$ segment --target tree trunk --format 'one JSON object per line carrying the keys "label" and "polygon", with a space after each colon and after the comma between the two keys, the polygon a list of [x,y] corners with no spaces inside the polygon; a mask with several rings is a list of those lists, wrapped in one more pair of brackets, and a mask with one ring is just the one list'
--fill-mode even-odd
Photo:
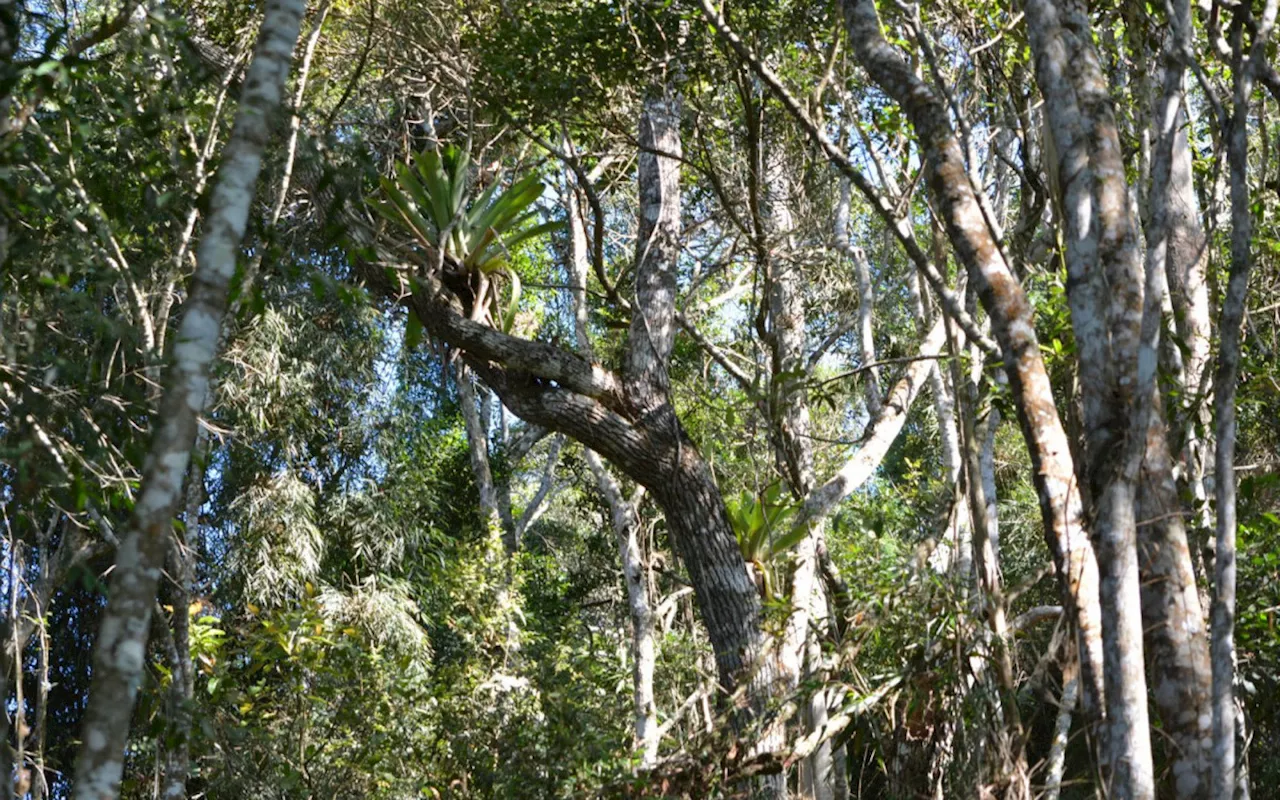
{"label": "tree trunk", "polygon": [[1241,357],[1241,330],[1252,263],[1251,240],[1253,222],[1248,181],[1248,120],[1257,65],[1266,58],[1265,47],[1277,13],[1277,2],[1268,0],[1246,60],[1242,42],[1237,38],[1232,71],[1234,78],[1233,110],[1227,141],[1231,204],[1231,266],[1219,324],[1219,354],[1214,384],[1215,440],[1215,489],[1218,501],[1215,543],[1215,576],[1211,618],[1212,700],[1212,785],[1215,798],[1232,798],[1236,790],[1237,775],[1234,637],[1236,590],[1236,484],[1234,460],[1236,439],[1235,397]]}
{"label": "tree trunk", "polygon": [[[1102,578],[1101,587],[1106,652],[1107,746],[1104,757],[1104,779],[1118,800],[1153,798],[1155,790],[1144,666],[1142,609],[1137,544],[1138,480],[1146,452],[1163,444],[1163,420],[1155,400],[1155,373],[1163,268],[1143,272],[1136,221],[1132,213],[1108,83],[1095,48],[1088,12],[1073,0],[1034,0],[1027,5],[1028,29],[1041,90],[1046,98],[1046,131],[1057,155],[1056,163],[1046,165],[1059,176],[1066,247],[1068,301],[1077,348],[1085,433],[1086,468],[1082,471],[1096,520],[1093,533]],[[1163,560],[1177,553],[1163,546],[1147,550]],[[1149,505],[1164,497],[1148,492]],[[1151,486],[1164,485],[1158,474]]]}
{"label": "tree trunk", "polygon": [[[1192,800],[1209,797],[1210,671],[1203,613],[1169,450],[1162,395],[1154,386],[1138,489],[1138,536],[1145,648],[1149,656],[1153,698],[1172,745],[1171,770],[1175,796]],[[1203,236],[1188,204],[1194,202],[1190,181],[1190,159],[1183,122],[1183,52],[1191,43],[1189,3],[1178,0],[1171,5],[1170,34],[1162,87],[1152,114],[1154,130],[1147,235],[1147,284],[1163,296],[1168,290],[1168,276],[1175,275],[1182,284],[1179,303],[1189,315],[1197,312],[1193,274],[1203,271]],[[1207,343],[1196,319],[1183,319],[1182,326],[1188,337],[1187,374],[1203,372]],[[1189,455],[1204,449],[1189,442]]]}
{"label": "tree trunk", "polygon": [[[594,451],[585,449],[585,458],[596,480],[597,486],[610,509],[611,522],[618,544],[632,630],[634,737],[641,754],[642,768],[656,765],[661,736],[658,724],[653,681],[656,659],[653,615],[648,581],[639,539],[639,521],[636,508],[625,498],[617,481]],[[570,229],[570,281],[576,343],[580,353],[591,357],[593,351],[588,326],[588,311],[586,303],[586,286],[588,279],[588,259],[586,231],[576,188],[567,183],[567,211]]]}
{"label": "tree trunk", "polygon": [[165,712],[168,718],[168,728],[165,735],[161,797],[165,800],[184,800],[190,768],[191,705],[194,697],[194,668],[190,653],[190,626],[192,590],[195,573],[196,545],[200,532],[199,513],[205,499],[205,458],[210,451],[207,445],[207,436],[202,430],[198,436],[187,484],[184,535],[174,537],[167,564],[171,582],[168,586],[167,599],[172,611],[171,631],[173,650],[170,655],[171,682],[165,698]]}
{"label": "tree trunk", "polygon": [[628,599],[628,607],[632,628],[634,730],[636,743],[641,755],[641,767],[648,768],[656,765],[660,740],[654,692],[655,644],[653,615],[650,601],[647,572],[639,542],[640,521],[632,504],[624,498],[617,482],[594,451],[586,450],[586,460],[611,511],[611,521],[618,544]]}
{"label": "tree trunk", "polygon": [[94,649],[93,676],[75,771],[74,797],[78,800],[113,800],[118,794],[131,715],[145,661],[146,645],[160,571],[197,430],[197,417],[206,403],[209,370],[214,358],[227,298],[271,126],[270,120],[280,101],[305,5],[301,0],[272,0],[267,6],[256,53],[247,75],[235,127],[226,148],[197,257],[197,265],[173,353],[132,519],[121,540],[110,585],[110,594]]}
{"label": "tree trunk", "polygon": [[1060,421],[1036,336],[1031,306],[991,234],[966,172],[962,151],[950,124],[947,107],[884,39],[875,5],[871,0],[843,0],[843,10],[854,53],[876,83],[902,106],[915,128],[939,213],[957,254],[968,273],[989,316],[1002,353],[1021,427],[1028,447],[1047,540],[1061,580],[1064,602],[1076,625],[1082,656],[1082,685],[1086,711],[1095,717],[1103,706],[1101,627],[1097,564],[1084,529],[1081,499],[1066,434]]}
{"label": "tree trunk", "polygon": [[[805,379],[807,375],[807,325],[802,266],[795,260],[792,233],[794,223],[789,204],[790,183],[780,137],[772,136],[765,142],[763,210],[770,256],[765,264],[768,316],[773,345],[770,402],[771,421],[778,426],[781,469],[795,497],[804,498],[814,485],[814,462]],[[817,549],[824,527],[818,523],[796,548],[789,595],[791,606],[779,652],[779,666],[787,692],[796,692],[801,681],[814,676],[805,670],[820,660],[821,648],[817,641],[814,608],[826,605],[817,574]],[[824,742],[800,764],[800,784],[803,795],[818,800],[832,800],[834,771],[830,742]],[[806,735],[826,721],[826,693],[819,690],[808,699],[803,719]]]}

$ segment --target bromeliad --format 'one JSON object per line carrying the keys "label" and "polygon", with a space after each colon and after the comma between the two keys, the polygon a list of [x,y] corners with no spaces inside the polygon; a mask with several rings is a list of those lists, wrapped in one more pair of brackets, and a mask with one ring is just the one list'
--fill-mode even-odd
{"label": "bromeliad", "polygon": [[[395,179],[382,177],[380,194],[369,198],[370,205],[390,223],[406,230],[425,249],[429,268],[461,299],[472,320],[489,323],[508,333],[512,327],[521,293],[521,279],[510,263],[511,253],[521,244],[561,226],[557,221],[534,224],[540,213],[531,207],[545,189],[537,174],[526,175],[502,192],[495,181],[473,199],[468,197],[472,160],[468,154],[452,146],[441,151],[427,150],[417,155],[412,164],[398,164]],[[501,289],[503,282],[508,286],[505,303]]]}

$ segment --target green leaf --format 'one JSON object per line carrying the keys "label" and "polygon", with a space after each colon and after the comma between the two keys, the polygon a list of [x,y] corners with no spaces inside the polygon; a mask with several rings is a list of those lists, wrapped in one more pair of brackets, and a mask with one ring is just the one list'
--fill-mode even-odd
{"label": "green leaf", "polygon": [[770,548],[770,555],[773,556],[789,551],[800,543],[807,536],[809,531],[807,525],[798,525],[793,527],[787,532],[773,541]]}
{"label": "green leaf", "polygon": [[[431,212],[438,232],[444,231],[452,220],[454,215],[449,203],[451,193],[447,178],[442,169],[440,156],[436,151],[428,149],[419,155],[417,161],[417,170],[430,205]],[[407,168],[403,171],[409,173]]]}
{"label": "green leaf", "polygon": [[410,312],[407,317],[404,338],[404,345],[406,350],[412,351],[420,344],[423,338],[423,326],[421,321],[416,313]]}
{"label": "green leaf", "polygon": [[513,327],[522,290],[521,282],[517,273],[513,270],[509,270],[507,274],[511,282],[509,303],[503,319],[502,328],[504,333],[510,333]]}

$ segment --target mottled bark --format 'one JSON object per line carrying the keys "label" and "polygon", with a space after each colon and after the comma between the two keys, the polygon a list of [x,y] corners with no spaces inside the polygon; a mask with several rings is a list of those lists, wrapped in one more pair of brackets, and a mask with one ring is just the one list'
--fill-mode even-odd
{"label": "mottled bark", "polygon": [[[1161,392],[1153,385],[1143,461],[1138,483],[1138,539],[1142,610],[1151,686],[1155,704],[1172,745],[1170,758],[1173,788],[1178,798],[1209,798],[1210,669],[1203,614],[1170,455]],[[1189,3],[1176,0],[1170,6],[1170,30],[1161,89],[1153,110],[1146,268],[1149,291],[1165,296],[1170,275],[1183,284],[1174,294],[1185,311],[1195,314],[1194,275],[1198,272],[1203,293],[1203,238],[1194,215],[1189,153],[1183,126],[1183,56],[1191,40]],[[1208,343],[1197,319],[1183,318],[1181,328],[1189,336],[1186,374],[1203,372]]]}
{"label": "mottled bark", "polygon": [[1258,63],[1266,61],[1265,48],[1277,15],[1277,0],[1268,0],[1246,57],[1239,31],[1235,41],[1233,109],[1227,141],[1231,205],[1231,260],[1228,283],[1221,307],[1219,356],[1214,381],[1215,483],[1217,514],[1215,537],[1215,575],[1211,617],[1212,698],[1212,781],[1214,797],[1232,798],[1237,785],[1236,714],[1234,691],[1234,634],[1236,591],[1236,484],[1234,459],[1236,440],[1236,385],[1240,369],[1242,325],[1253,258],[1251,250],[1252,225],[1251,194],[1248,179],[1248,120]]}
{"label": "mottled bark", "polygon": [[455,384],[457,388],[459,405],[467,436],[469,461],[479,496],[479,510],[481,522],[492,557],[497,557],[505,549],[508,554],[514,551],[514,537],[505,536],[498,494],[490,466],[488,432],[481,421],[475,388],[470,372],[460,361],[455,368]]}
{"label": "mottled bark", "polygon": [[[763,214],[773,256],[767,266],[768,321],[772,342],[771,416],[778,428],[783,470],[794,496],[803,498],[814,485],[814,462],[806,379],[808,375],[805,285],[801,265],[794,258],[789,190],[791,184],[779,141],[766,142]],[[802,681],[814,676],[805,669],[813,666],[812,651],[822,651],[816,639],[814,609],[826,605],[817,574],[816,552],[824,527],[816,524],[795,549],[789,596],[791,607],[779,651],[779,664],[786,690],[794,692]],[[817,800],[832,800],[833,768],[830,742],[824,742],[800,764],[799,779],[802,795]],[[826,721],[825,691],[817,691],[807,700],[803,718],[807,734]]]}
{"label": "mottled bark", "polygon": [[1074,709],[1077,702],[1079,690],[1079,672],[1078,663],[1072,650],[1063,661],[1063,687],[1054,726],[1054,731],[1049,753],[1046,759],[1044,791],[1040,796],[1043,800],[1056,800],[1060,797],[1065,765],[1065,758]]}
{"label": "mottled bark", "polygon": [[843,10],[854,53],[876,83],[903,108],[916,130],[936,205],[959,260],[964,265],[989,316],[1001,351],[1022,430],[1028,447],[1048,545],[1058,568],[1066,606],[1070,609],[1080,641],[1085,706],[1089,714],[1097,716],[1102,706],[1102,656],[1097,564],[1083,526],[1083,512],[1068,441],[1057,412],[1049,379],[1040,355],[1031,306],[991,234],[967,176],[962,151],[950,124],[946,105],[883,38],[875,5],[871,0],[843,0]]}
{"label": "mottled bark", "polygon": [[175,536],[168,555],[166,571],[170,580],[162,594],[171,610],[170,631],[173,646],[170,655],[170,683],[165,695],[165,710],[167,725],[161,757],[162,769],[160,797],[164,800],[182,800],[187,796],[186,785],[190,770],[190,741],[195,672],[190,653],[190,610],[195,569],[196,543],[200,534],[200,509],[205,499],[205,458],[209,452],[206,434],[202,430],[198,435],[186,489],[183,533]]}
{"label": "mottled bark", "polygon": [[93,676],[76,765],[73,797],[77,800],[108,800],[118,796],[130,719],[145,661],[145,649],[161,565],[169,544],[172,519],[181,500],[182,487],[196,436],[197,417],[205,405],[209,378],[238,253],[271,127],[271,118],[280,102],[304,8],[302,0],[273,0],[267,4],[257,49],[246,79],[235,127],[226,147],[197,256],[197,266],[178,332],[132,518],[120,542],[108,600],[94,649]]}
{"label": "mottled bark", "polygon": [[1153,403],[1160,296],[1147,283],[1163,277],[1163,269],[1144,275],[1136,221],[1132,214],[1108,79],[1098,57],[1086,8],[1074,0],[1033,0],[1027,4],[1027,25],[1040,88],[1046,99],[1046,132],[1055,152],[1066,251],[1068,300],[1077,349],[1085,434],[1085,468],[1081,471],[1090,491],[1093,534],[1100,571],[1105,644],[1107,741],[1103,755],[1104,779],[1118,800],[1153,798],[1155,790],[1147,700],[1137,542],[1137,480],[1148,438],[1162,434]]}
{"label": "mottled bark", "polygon": [[[929,373],[929,383],[938,425],[943,472],[951,498],[946,528],[930,559],[938,568],[955,575],[962,591],[968,591],[973,565],[973,541],[968,497],[961,482],[962,464],[960,437],[956,419],[954,394],[945,376],[949,373],[941,363],[935,363]],[[928,328],[931,315],[917,275],[913,273],[908,278],[908,288],[917,331],[923,334]],[[934,227],[934,259],[940,272],[946,272],[947,249],[944,232]]]}
{"label": "mottled bark", "polygon": [[638,169],[640,211],[636,263],[636,306],[631,323],[624,375],[629,401],[638,410],[649,411],[669,401],[670,380],[667,370],[675,334],[676,263],[679,255],[680,213],[679,163],[676,158],[657,156],[657,152],[670,153],[677,157],[681,154],[679,98],[668,90],[659,90],[646,98],[640,119]]}
{"label": "mottled bark", "polygon": [[660,736],[654,692],[653,677],[656,659],[653,616],[649,593],[648,577],[639,541],[640,522],[634,506],[623,496],[620,486],[594,451],[586,450],[586,459],[600,491],[610,509],[611,521],[619,549],[628,600],[628,608],[632,629],[634,734],[643,767],[651,767],[657,763]]}
{"label": "mottled bark", "polygon": [[942,320],[937,320],[920,345],[917,359],[910,363],[903,376],[885,398],[880,412],[869,424],[864,432],[858,449],[835,474],[809,492],[804,500],[800,524],[811,524],[830,515],[840,502],[865,483],[879,466],[904,425],[908,411],[927,380],[935,358],[941,351],[945,343],[945,328]]}
{"label": "mottled bark", "polygon": [[[13,99],[11,93],[15,80],[13,61],[18,48],[21,29],[21,16],[25,4],[19,0],[0,0],[0,86],[6,87],[0,93],[0,163],[8,162],[8,137]],[[0,200],[0,268],[6,263],[10,244],[10,211],[7,201]]]}

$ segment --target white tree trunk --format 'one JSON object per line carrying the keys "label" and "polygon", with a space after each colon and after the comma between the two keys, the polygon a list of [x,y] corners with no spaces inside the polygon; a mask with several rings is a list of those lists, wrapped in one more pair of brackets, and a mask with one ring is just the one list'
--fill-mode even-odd
{"label": "white tree trunk", "polygon": [[77,800],[113,800],[118,794],[132,710],[144,666],[150,619],[160,573],[197,430],[197,418],[203,409],[229,291],[274,114],[285,86],[305,4],[302,0],[271,0],[267,5],[254,58],[248,71],[233,133],[226,146],[197,255],[197,266],[178,332],[133,514],[118,549],[109,595],[94,650],[93,676],[76,765],[73,797]]}

